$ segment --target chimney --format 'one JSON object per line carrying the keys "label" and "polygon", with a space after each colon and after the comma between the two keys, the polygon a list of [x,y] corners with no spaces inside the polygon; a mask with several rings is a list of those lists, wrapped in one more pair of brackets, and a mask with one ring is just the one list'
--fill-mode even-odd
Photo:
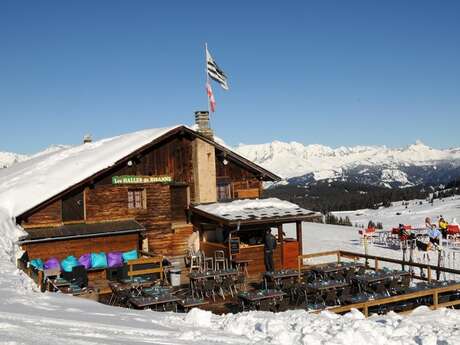
{"label": "chimney", "polygon": [[213,140],[213,132],[211,128],[209,126],[209,112],[207,111],[196,111],[195,114],[195,123],[197,126],[197,132],[210,139]]}
{"label": "chimney", "polygon": [[83,139],[83,144],[91,143],[92,142],[92,138],[90,134],[86,134]]}

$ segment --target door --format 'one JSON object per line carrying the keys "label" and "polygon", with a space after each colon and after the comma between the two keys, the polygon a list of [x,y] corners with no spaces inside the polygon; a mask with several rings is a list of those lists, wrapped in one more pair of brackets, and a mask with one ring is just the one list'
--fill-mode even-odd
{"label": "door", "polygon": [[189,191],[188,186],[174,186],[170,186],[171,200],[171,210],[172,218],[173,222],[186,222],[187,219],[186,214],[186,209],[189,204]]}

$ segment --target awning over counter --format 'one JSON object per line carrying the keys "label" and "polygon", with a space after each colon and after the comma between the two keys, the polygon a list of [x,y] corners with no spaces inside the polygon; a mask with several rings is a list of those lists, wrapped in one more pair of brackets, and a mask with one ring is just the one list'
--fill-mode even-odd
{"label": "awning over counter", "polygon": [[67,224],[57,227],[35,228],[24,229],[29,235],[18,243],[23,244],[41,242],[45,242],[54,240],[71,239],[90,237],[104,236],[140,232],[145,230],[145,228],[135,220],[124,220],[126,221],[103,222],[86,224],[88,223]]}
{"label": "awning over counter", "polygon": [[300,221],[312,221],[322,216],[320,213],[304,209],[293,203],[275,198],[269,198],[267,199],[241,200],[236,200],[229,202],[222,202],[196,205],[191,207],[192,214],[196,214],[214,221],[221,224],[229,226],[240,224],[240,225],[263,224],[275,224]]}

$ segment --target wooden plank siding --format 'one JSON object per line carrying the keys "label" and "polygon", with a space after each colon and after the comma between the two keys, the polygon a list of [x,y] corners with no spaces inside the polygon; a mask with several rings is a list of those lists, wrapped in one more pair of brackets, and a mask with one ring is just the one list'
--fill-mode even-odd
{"label": "wooden plank siding", "polygon": [[43,260],[53,257],[55,257],[61,260],[65,258],[69,255],[73,255],[77,258],[84,254],[94,252],[99,252],[126,251],[139,248],[139,236],[136,232],[135,234],[125,234],[87,238],[64,240],[59,240],[43,243],[33,243],[23,245],[23,249],[27,251],[30,259],[36,258],[40,258]]}
{"label": "wooden plank siding", "polygon": [[[223,164],[223,159],[216,154],[216,171],[217,183],[229,183],[231,187],[232,198],[236,199],[253,198],[260,197],[262,189],[262,183],[255,174],[236,163],[228,160],[226,165]],[[241,189],[242,193],[238,193]]]}
{"label": "wooden plank siding", "polygon": [[61,200],[58,200],[42,208],[38,211],[27,218],[22,224],[25,228],[32,227],[55,226],[62,224],[62,207]]}
{"label": "wooden plank siding", "polygon": [[[233,255],[234,259],[251,260],[248,265],[248,274],[253,277],[261,277],[265,271],[264,256],[264,245],[253,245],[255,246],[244,247],[240,247],[240,253]],[[281,247],[278,242],[277,248],[273,251],[273,258],[275,270],[279,270],[282,269],[281,258]]]}

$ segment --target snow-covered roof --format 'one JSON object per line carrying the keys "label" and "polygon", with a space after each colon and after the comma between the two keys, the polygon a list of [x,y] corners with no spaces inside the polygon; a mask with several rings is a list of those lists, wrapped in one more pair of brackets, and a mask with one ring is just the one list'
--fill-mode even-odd
{"label": "snow-covered roof", "polygon": [[24,161],[5,169],[0,169],[0,208],[4,208],[10,216],[18,216],[45,201],[62,192],[72,186],[92,176],[102,170],[112,166],[118,161],[180,126],[181,125],[165,128],[149,129],[118,136],[59,150]]}
{"label": "snow-covered roof", "polygon": [[310,216],[313,217],[318,216],[321,214],[308,210],[304,209],[293,203],[275,198],[268,198],[266,199],[254,199],[236,200],[229,202],[222,202],[207,204],[201,204],[193,207],[195,209],[204,212],[208,214],[231,222],[238,221],[249,221],[266,220],[278,218],[289,218],[297,217],[302,218]]}

